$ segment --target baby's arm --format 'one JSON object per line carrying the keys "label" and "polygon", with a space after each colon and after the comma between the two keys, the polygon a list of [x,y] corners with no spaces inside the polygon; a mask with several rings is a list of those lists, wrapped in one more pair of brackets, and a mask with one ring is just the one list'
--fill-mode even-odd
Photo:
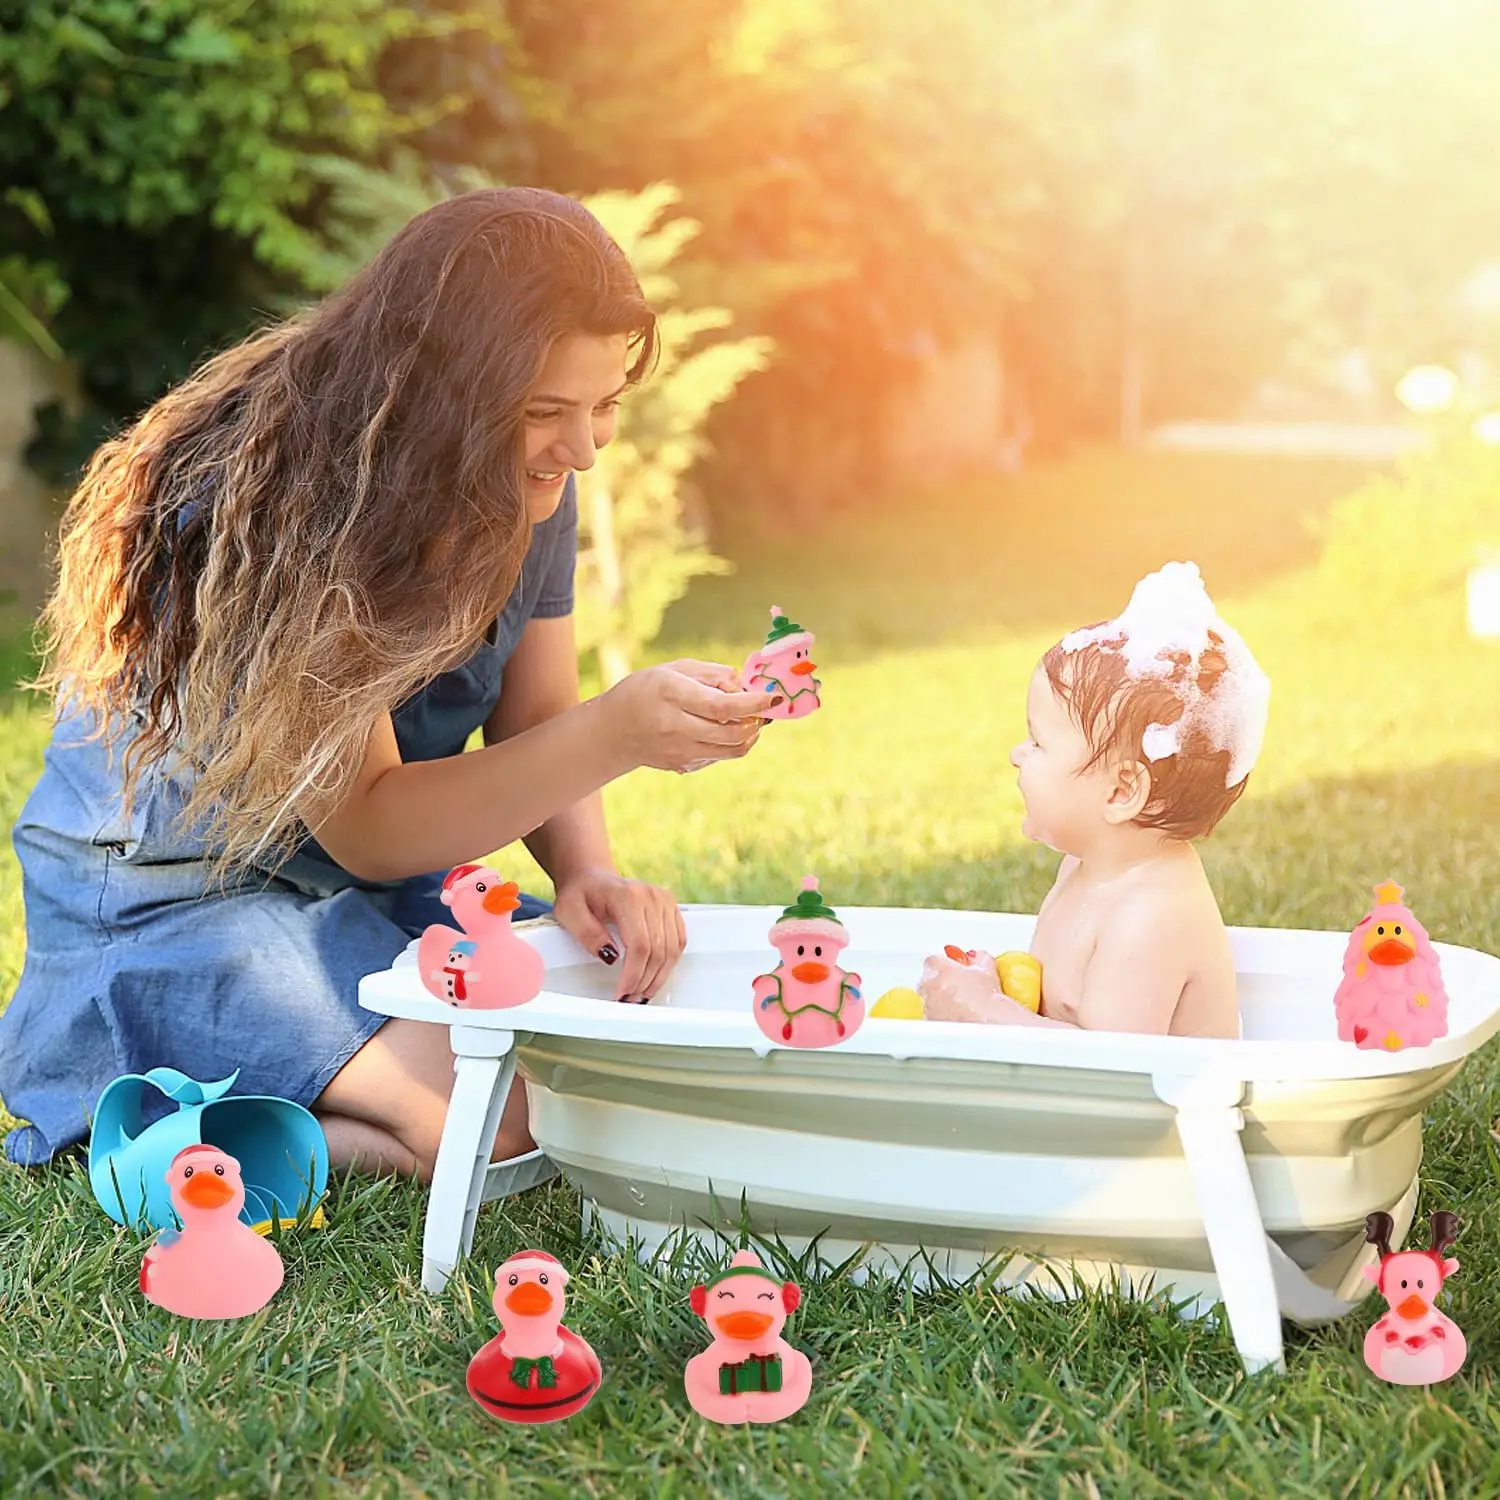
{"label": "baby's arm", "polygon": [[1184,963],[1180,916],[1172,903],[1156,898],[1122,904],[1098,935],[1096,947],[1086,969],[1077,1014],[1081,1029],[1167,1035],[1188,977]]}

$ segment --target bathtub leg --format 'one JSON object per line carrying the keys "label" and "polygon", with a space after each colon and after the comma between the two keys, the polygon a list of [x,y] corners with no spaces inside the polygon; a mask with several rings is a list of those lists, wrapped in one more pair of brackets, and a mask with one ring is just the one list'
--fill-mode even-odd
{"label": "bathtub leg", "polygon": [[432,1293],[441,1293],[461,1256],[471,1248],[477,1212],[483,1197],[494,1139],[515,1072],[514,1033],[455,1025],[450,1031],[455,1058],[455,1080],[444,1124],[429,1195],[423,1246],[423,1288]]}
{"label": "bathtub leg", "polygon": [[1152,1082],[1158,1097],[1175,1109],[1177,1129],[1193,1181],[1232,1335],[1248,1374],[1268,1368],[1285,1371],[1281,1314],[1264,1225],[1239,1136],[1244,1121],[1239,1106],[1245,1086],[1238,1080],[1157,1075]]}

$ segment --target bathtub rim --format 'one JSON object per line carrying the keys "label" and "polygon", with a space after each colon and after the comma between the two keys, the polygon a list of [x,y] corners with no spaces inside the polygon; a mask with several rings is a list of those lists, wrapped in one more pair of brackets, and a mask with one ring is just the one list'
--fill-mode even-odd
{"label": "bathtub rim", "polygon": [[[1480,1014],[1467,1030],[1394,1053],[1362,1049],[1336,1039],[1220,1040],[868,1018],[854,1036],[815,1055],[943,1059],[1156,1075],[1205,1075],[1252,1082],[1338,1081],[1418,1072],[1463,1060],[1500,1031],[1500,958],[1479,950],[1435,941],[1439,956],[1456,960],[1444,969],[1451,993],[1454,967],[1487,972]],[[413,939],[389,968],[365,976],[359,983],[359,1005],[379,1014],[498,1032],[584,1038],[630,1046],[673,1046],[753,1052],[766,1063],[777,1053],[813,1056],[812,1050],[778,1046],[756,1027],[748,1003],[741,1011],[612,1004],[547,988],[523,1006],[497,1010],[457,1010],[426,993],[412,968],[418,939]],[[1341,956],[1349,935],[1324,929],[1229,927],[1238,960],[1246,952],[1271,958],[1267,972],[1306,972],[1288,964],[1285,948],[1306,947],[1310,939]],[[914,914],[960,927],[998,920],[1035,925],[1034,915],[932,908],[844,906],[840,909],[847,927],[877,929],[891,919],[905,924]],[[552,919],[544,916],[512,929],[553,967],[598,961]],[[779,907],[724,904],[682,904],[691,949],[696,926],[707,939],[726,917],[770,925],[780,914]]]}

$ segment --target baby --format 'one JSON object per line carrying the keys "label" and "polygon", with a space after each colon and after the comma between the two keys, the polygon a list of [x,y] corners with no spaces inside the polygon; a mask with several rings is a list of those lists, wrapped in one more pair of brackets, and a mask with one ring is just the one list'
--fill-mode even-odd
{"label": "baby", "polygon": [[1192,841],[1209,833],[1243,792],[1263,739],[1270,684],[1239,636],[1217,616],[1195,564],[1172,563],[1138,583],[1125,613],[1116,620],[1071,633],[1046,653],[1032,678],[1027,699],[1028,738],[1011,755],[1025,804],[1023,832],[1066,856],[1037,919],[1031,950],[1043,969],[1041,1011],[1036,1015],[988,983],[979,995],[973,967],[930,958],[921,983],[927,1018],[1222,1038],[1240,1036],[1235,972],[1226,930]]}

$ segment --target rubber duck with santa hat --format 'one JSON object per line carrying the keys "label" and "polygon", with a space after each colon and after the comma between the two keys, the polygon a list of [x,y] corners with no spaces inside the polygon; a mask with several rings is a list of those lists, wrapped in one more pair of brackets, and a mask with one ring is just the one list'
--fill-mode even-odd
{"label": "rubber duck with santa hat", "polygon": [[439,899],[451,909],[462,930],[442,924],[430,924],[420,936],[417,957],[419,974],[425,988],[437,998],[458,1007],[475,1009],[508,1008],[529,1002],[542,990],[546,965],[539,952],[512,931],[512,914],[521,905],[517,884],[503,880],[493,868],[477,864],[461,864],[448,872]]}
{"label": "rubber duck with santa hat", "polygon": [[584,1339],[561,1324],[569,1275],[557,1258],[538,1250],[524,1250],[506,1260],[496,1271],[493,1304],[503,1330],[476,1353],[468,1366],[466,1385],[471,1396],[489,1415],[510,1423],[539,1424],[561,1420],[581,1411],[598,1391],[602,1375],[599,1359]]}
{"label": "rubber duck with santa hat", "polygon": [[194,1144],[175,1154],[166,1174],[172,1206],[182,1225],[181,1230],[163,1229],[145,1253],[138,1285],[146,1299],[182,1317],[210,1320],[232,1320],[252,1315],[266,1305],[283,1283],[284,1266],[276,1247],[241,1220],[246,1195],[238,1160],[211,1144]]}

